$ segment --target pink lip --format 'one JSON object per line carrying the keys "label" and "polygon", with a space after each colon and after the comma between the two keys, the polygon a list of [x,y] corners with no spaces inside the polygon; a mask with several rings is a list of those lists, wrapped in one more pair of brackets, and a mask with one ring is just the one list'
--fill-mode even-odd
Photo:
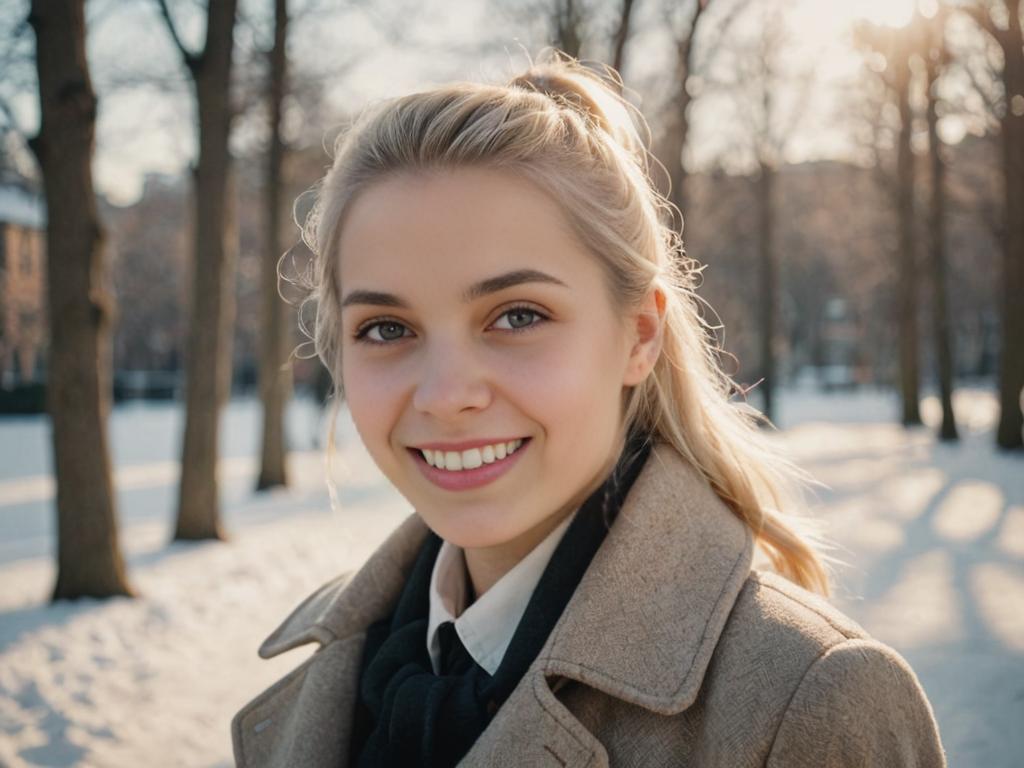
{"label": "pink lip", "polygon": [[455,491],[469,490],[491,483],[509,471],[517,462],[532,440],[527,438],[515,452],[503,459],[469,470],[449,471],[430,466],[418,449],[408,449],[413,456],[415,462],[425,477],[436,485],[446,490]]}
{"label": "pink lip", "polygon": [[[414,448],[447,451],[462,451],[485,446],[486,445],[495,445],[499,443],[507,443],[519,439],[519,437],[504,437],[506,438],[483,439],[447,443],[439,442],[424,443],[416,445]],[[528,438],[523,438],[524,442]]]}

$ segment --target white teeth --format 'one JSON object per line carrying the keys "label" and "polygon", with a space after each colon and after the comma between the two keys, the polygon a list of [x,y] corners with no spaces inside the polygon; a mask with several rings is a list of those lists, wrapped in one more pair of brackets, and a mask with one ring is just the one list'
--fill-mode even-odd
{"label": "white teeth", "polygon": [[459,452],[451,451],[447,451],[444,455],[444,468],[451,470],[462,470],[462,456]]}
{"label": "white teeth", "polygon": [[451,471],[459,471],[463,469],[472,469],[501,460],[515,452],[523,443],[522,438],[504,443],[499,443],[471,449],[462,452],[421,449],[422,454],[429,465]]}
{"label": "white teeth", "polygon": [[465,469],[475,469],[483,464],[481,452],[478,448],[473,448],[462,453],[462,467]]}

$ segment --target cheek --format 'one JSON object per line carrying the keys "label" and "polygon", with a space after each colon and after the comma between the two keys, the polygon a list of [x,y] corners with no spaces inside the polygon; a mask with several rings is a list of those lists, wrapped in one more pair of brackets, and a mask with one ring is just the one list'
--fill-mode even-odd
{"label": "cheek", "polygon": [[564,429],[566,424],[575,424],[584,431],[588,431],[588,424],[603,423],[602,414],[607,413],[607,419],[618,419],[617,407],[621,390],[622,364],[609,342],[590,335],[564,334],[528,355],[510,357],[502,367],[501,378],[508,393],[516,398],[521,409],[532,414],[539,420]]}
{"label": "cheek", "polygon": [[367,447],[373,453],[376,447],[385,443],[397,419],[400,400],[399,389],[399,377],[386,375],[373,364],[359,359],[357,355],[351,355],[342,364],[347,405],[356,428]]}

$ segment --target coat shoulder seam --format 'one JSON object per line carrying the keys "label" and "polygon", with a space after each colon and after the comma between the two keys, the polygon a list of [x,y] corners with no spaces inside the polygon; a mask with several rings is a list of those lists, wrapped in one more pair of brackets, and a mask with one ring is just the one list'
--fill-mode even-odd
{"label": "coat shoulder seam", "polygon": [[[790,602],[798,605],[813,613],[843,638],[837,642],[854,639],[870,639],[868,633],[858,626],[859,632],[855,631],[851,633],[850,628],[844,627],[835,621],[833,617],[812,602],[803,600],[788,590],[763,579],[758,572],[752,570],[748,580],[755,582],[762,587],[775,593]],[[829,604],[832,609],[839,613],[839,609]],[[855,623],[852,618],[846,617],[851,623]]]}

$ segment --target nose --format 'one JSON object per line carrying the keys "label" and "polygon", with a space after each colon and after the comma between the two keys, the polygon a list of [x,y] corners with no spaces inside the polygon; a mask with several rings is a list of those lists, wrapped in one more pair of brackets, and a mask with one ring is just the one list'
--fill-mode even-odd
{"label": "nose", "polygon": [[420,412],[444,420],[450,420],[467,411],[484,409],[491,403],[492,391],[487,379],[486,370],[465,346],[452,343],[441,348],[436,346],[429,351],[414,393],[413,405]]}

